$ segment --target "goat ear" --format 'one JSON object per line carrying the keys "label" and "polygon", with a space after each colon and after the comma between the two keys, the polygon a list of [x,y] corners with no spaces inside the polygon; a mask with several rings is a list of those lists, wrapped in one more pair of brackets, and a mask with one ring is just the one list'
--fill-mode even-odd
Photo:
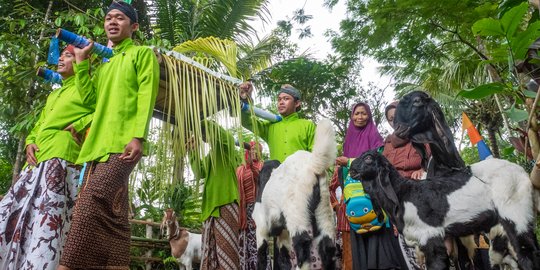
{"label": "goat ear", "polygon": [[[385,195],[393,204],[398,205],[399,205],[399,202],[390,180],[389,172],[386,168],[382,170],[380,170],[380,172],[377,178],[378,183],[383,191]],[[384,165],[388,166],[388,163]]]}
{"label": "goat ear", "polygon": [[433,123],[435,130],[436,135],[442,140],[438,143],[442,143],[447,152],[452,152],[454,147],[453,148],[454,142],[453,135],[450,129],[438,104],[432,99],[427,106],[428,110],[432,117]]}

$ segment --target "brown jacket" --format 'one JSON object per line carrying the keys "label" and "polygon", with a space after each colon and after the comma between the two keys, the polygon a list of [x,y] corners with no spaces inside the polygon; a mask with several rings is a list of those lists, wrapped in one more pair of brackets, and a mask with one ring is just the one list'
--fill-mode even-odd
{"label": "brown jacket", "polygon": [[[386,138],[384,146],[383,154],[398,171],[403,177],[410,178],[413,172],[418,170],[422,168],[422,159],[420,155],[412,145],[410,141],[396,137],[393,133]],[[430,151],[429,146],[426,146],[428,157],[430,156]]]}

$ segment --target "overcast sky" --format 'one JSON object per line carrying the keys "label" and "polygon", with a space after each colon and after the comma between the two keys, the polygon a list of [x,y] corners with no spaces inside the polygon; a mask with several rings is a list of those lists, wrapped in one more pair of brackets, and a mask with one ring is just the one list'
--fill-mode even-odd
{"label": "overcast sky", "polygon": [[[343,0],[339,1],[337,5],[330,10],[323,6],[325,0],[270,0],[268,8],[272,17],[269,24],[265,25],[260,21],[256,22],[258,29],[259,37],[263,37],[276,27],[278,21],[283,20],[287,20],[291,18],[295,10],[304,8],[305,14],[314,16],[306,25],[310,25],[313,38],[297,39],[297,33],[293,33],[293,39],[300,47],[301,51],[306,51],[310,52],[312,56],[319,59],[323,59],[332,52],[331,46],[324,34],[329,29],[339,32],[339,25],[342,19],[346,18],[346,8]],[[389,78],[382,78],[376,68],[380,65],[372,59],[366,58],[363,64],[362,76],[363,84],[367,85],[368,81],[373,81],[380,87],[386,87],[389,82]]]}

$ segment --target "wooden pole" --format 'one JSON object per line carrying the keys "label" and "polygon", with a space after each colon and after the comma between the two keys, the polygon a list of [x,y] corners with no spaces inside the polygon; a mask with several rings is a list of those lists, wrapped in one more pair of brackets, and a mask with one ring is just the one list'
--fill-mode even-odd
{"label": "wooden pole", "polygon": [[[146,226],[146,238],[151,239],[153,238],[153,230],[152,225],[148,224]],[[152,265],[150,261],[146,261],[146,270],[150,270],[152,269]],[[148,249],[146,253],[146,257],[149,258],[151,258],[153,249]],[[148,219],[145,221],[149,222],[152,222],[152,219]]]}

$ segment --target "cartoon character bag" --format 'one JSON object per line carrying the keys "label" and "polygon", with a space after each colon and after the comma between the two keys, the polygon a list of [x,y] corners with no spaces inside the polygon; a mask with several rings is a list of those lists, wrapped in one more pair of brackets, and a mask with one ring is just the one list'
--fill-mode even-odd
{"label": "cartoon character bag", "polygon": [[346,214],[352,231],[361,234],[378,230],[384,225],[388,228],[390,227],[389,220],[387,215],[383,210],[384,216],[384,220],[380,223],[375,212],[369,195],[365,193],[361,182],[348,176],[344,184],[344,201],[346,205]]}

